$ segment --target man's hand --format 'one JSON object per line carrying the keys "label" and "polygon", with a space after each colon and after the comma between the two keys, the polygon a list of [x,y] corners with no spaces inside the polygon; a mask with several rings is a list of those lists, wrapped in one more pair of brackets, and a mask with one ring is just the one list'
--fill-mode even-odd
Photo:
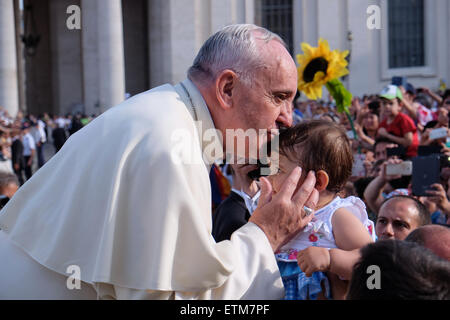
{"label": "man's hand", "polygon": [[258,203],[258,207],[252,215],[249,221],[259,226],[265,233],[271,245],[274,253],[301,231],[313,218],[314,214],[307,216],[303,206],[315,209],[318,201],[319,195],[318,191],[314,188],[316,181],[315,175],[311,170],[302,185],[298,187],[298,183],[301,176],[301,169],[297,166],[284,182],[280,190],[272,198],[272,187],[269,181],[263,177],[260,178],[261,186],[261,195]]}
{"label": "man's hand", "polygon": [[382,181],[387,182],[391,181],[392,180],[398,179],[402,177],[401,175],[388,175],[386,172],[386,168],[388,164],[399,164],[403,162],[403,160],[399,159],[389,159],[382,164],[382,166],[380,174]]}
{"label": "man's hand", "polygon": [[425,191],[431,196],[429,196],[429,200],[435,203],[436,203],[437,207],[441,210],[446,214],[450,213],[450,202],[448,201],[446,192],[444,188],[441,184],[437,183],[430,185],[434,189]]}
{"label": "man's hand", "polygon": [[300,268],[305,274],[308,277],[312,276],[312,273],[319,271],[325,272],[329,270],[331,262],[329,250],[327,248],[317,247],[312,246],[300,251],[297,256],[297,261]]}
{"label": "man's hand", "polygon": [[29,157],[31,158],[27,161],[27,166],[31,166],[32,164],[33,158]]}

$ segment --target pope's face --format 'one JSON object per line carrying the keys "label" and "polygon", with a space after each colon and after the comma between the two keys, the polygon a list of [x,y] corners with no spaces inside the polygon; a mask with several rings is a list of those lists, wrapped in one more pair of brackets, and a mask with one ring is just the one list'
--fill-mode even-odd
{"label": "pope's face", "polygon": [[[273,129],[277,129],[281,126],[292,126],[292,104],[297,88],[297,71],[295,63],[285,48],[278,41],[272,41],[267,44],[263,44],[262,56],[263,66],[253,72],[252,80],[248,83],[244,81],[239,80],[233,93],[234,94],[233,103],[236,106],[233,118],[233,128],[240,128],[244,130],[252,129],[269,131]],[[262,144],[264,140],[258,141],[258,149]]]}

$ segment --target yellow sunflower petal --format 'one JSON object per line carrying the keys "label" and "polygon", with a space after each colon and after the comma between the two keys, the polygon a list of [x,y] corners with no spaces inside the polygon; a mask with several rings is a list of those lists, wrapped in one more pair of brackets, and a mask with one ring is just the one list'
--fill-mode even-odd
{"label": "yellow sunflower petal", "polygon": [[[327,40],[320,38],[318,42],[318,47],[313,47],[304,42],[300,44],[304,53],[296,56],[298,64],[298,89],[304,92],[309,99],[317,99],[322,97],[322,86],[333,79],[341,77],[349,73],[348,69],[345,67],[349,64],[344,58],[349,54],[348,50],[340,52],[341,51],[335,50],[331,51]],[[314,75],[314,79],[307,83],[303,78],[303,74],[305,69],[312,60],[317,58],[324,58],[328,63],[326,73],[318,70]]]}

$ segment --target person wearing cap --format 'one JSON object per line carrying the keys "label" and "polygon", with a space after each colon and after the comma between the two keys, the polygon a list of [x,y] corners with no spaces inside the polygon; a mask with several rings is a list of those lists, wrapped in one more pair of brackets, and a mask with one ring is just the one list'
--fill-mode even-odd
{"label": "person wearing cap", "polygon": [[24,172],[25,170],[25,175],[27,180],[31,178],[32,174],[32,166],[34,157],[36,150],[36,145],[33,137],[30,132],[30,130],[31,126],[29,122],[24,122],[22,126],[23,135],[22,139],[23,145],[24,146],[23,153],[25,165]]}
{"label": "person wearing cap", "polygon": [[410,158],[417,155],[419,141],[417,132],[417,128],[412,119],[407,115],[401,112],[401,108],[403,96],[398,86],[393,85],[389,85],[383,89],[380,94],[382,109],[383,119],[379,126],[377,134],[380,137],[384,137],[406,148],[406,157]]}

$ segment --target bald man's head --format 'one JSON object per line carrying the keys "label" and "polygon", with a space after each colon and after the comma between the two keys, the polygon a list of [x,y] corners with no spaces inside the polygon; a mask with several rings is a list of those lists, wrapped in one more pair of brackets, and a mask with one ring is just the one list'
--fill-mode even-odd
{"label": "bald man's head", "polygon": [[426,225],[416,229],[409,234],[405,240],[418,243],[429,249],[442,258],[450,261],[450,229],[447,227],[439,225]]}
{"label": "bald man's head", "polygon": [[431,223],[430,215],[425,207],[421,202],[414,198],[409,196],[398,195],[387,199],[382,204],[378,213],[377,221],[375,226],[376,234],[380,240],[396,239],[397,240],[404,240],[410,232],[421,226]]}

